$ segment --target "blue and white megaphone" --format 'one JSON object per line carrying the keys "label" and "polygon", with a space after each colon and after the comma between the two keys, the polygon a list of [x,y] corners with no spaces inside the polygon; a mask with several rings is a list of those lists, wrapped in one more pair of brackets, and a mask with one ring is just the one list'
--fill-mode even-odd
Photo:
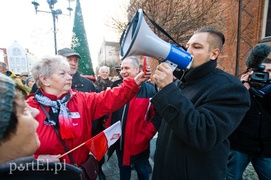
{"label": "blue and white megaphone", "polygon": [[143,9],[138,9],[130,22],[128,26],[124,31],[120,42],[121,44],[120,56],[122,60],[129,56],[136,56],[138,55],[143,56],[147,56],[152,57],[160,61],[169,63],[173,70],[177,69],[182,70],[189,69],[191,65],[193,59],[192,55],[183,49],[172,44],[166,42],[161,39],[155,34],[153,32],[149,27],[146,22],[143,16]]}

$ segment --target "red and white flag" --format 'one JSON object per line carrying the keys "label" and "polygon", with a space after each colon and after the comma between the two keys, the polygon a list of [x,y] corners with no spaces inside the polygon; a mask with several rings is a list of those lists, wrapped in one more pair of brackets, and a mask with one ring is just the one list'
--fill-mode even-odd
{"label": "red and white flag", "polygon": [[106,129],[85,142],[85,144],[98,161],[100,161],[107,151],[110,146],[112,145],[120,138],[121,134],[121,122],[119,121],[110,126]]}

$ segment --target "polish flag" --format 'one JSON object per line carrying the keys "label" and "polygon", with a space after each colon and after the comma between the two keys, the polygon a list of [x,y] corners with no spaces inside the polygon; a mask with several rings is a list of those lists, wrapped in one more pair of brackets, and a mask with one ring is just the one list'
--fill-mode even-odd
{"label": "polish flag", "polygon": [[108,128],[96,135],[92,138],[85,142],[85,144],[87,147],[96,158],[99,162],[100,161],[107,151],[110,146],[112,145],[120,138],[121,134],[121,124],[119,120],[118,122],[117,122],[110,126]]}

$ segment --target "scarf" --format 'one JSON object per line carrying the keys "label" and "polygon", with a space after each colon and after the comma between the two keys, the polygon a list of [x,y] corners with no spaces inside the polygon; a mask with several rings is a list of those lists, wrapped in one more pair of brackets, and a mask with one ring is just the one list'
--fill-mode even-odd
{"label": "scarf", "polygon": [[50,117],[50,119],[45,118],[47,119],[43,122],[49,126],[54,126],[59,127],[59,131],[62,138],[62,139],[66,139],[75,138],[76,136],[74,130],[70,111],[69,110],[66,106],[70,99],[71,99],[72,95],[70,92],[61,99],[54,101],[45,96],[39,89],[35,94],[34,97],[38,103],[39,103],[45,106],[49,106],[51,109],[49,113]]}

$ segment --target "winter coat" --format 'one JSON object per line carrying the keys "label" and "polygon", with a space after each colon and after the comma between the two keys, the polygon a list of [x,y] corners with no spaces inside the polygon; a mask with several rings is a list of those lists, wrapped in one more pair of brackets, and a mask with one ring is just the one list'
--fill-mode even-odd
{"label": "winter coat", "polygon": [[229,141],[227,138],[234,130],[239,125],[250,105],[249,95],[246,89],[238,79],[224,72],[216,67],[217,61],[208,61],[200,66],[189,70],[185,75],[181,84],[171,83],[158,92],[151,100],[154,106],[163,118],[161,126],[159,130],[158,135],[154,160],[153,180],[211,180],[225,180],[227,159],[230,147]]}
{"label": "winter coat", "polygon": [[[119,87],[117,87],[110,91],[104,91],[100,93],[87,93],[75,91],[71,91],[73,95],[67,104],[67,107],[70,111],[72,115],[72,119],[74,126],[74,130],[77,136],[76,138],[65,140],[65,142],[70,150],[84,142],[92,137],[91,133],[92,125],[92,121],[99,118],[108,113],[115,111],[121,107],[135,96],[139,90],[139,86],[135,83],[134,79],[128,79]],[[35,99],[33,95],[27,99],[27,103],[32,107],[37,108],[40,112],[36,119],[39,123],[39,126],[37,130],[40,139],[41,145],[35,153],[35,157],[44,154],[57,155],[65,153],[65,151],[52,126],[49,126],[44,123],[46,116],[41,107],[39,103]],[[71,153],[77,165],[81,165],[88,157],[89,151],[85,145],[76,150]],[[52,100],[57,100],[57,97],[53,95],[47,94],[43,92],[44,95]],[[68,163],[72,163],[67,155],[60,160]],[[48,113],[49,111],[49,107],[45,107]]]}
{"label": "winter coat", "polygon": [[249,110],[246,114],[243,120],[236,130],[232,134],[229,138],[231,145],[231,149],[243,152],[253,156],[264,158],[271,158],[271,89],[263,98],[258,96],[254,94],[250,91],[251,106]]}
{"label": "winter coat", "polygon": [[153,106],[151,105],[150,98],[156,93],[153,83],[145,82],[140,85],[140,90],[136,96],[128,103],[124,107],[113,113],[112,112],[112,117],[111,122],[112,124],[121,119],[122,125],[122,136],[120,140],[116,146],[114,147],[123,150],[122,159],[122,165],[127,166],[139,159],[144,158],[148,159],[149,155],[150,142],[153,137],[157,131],[160,125],[160,119],[154,119],[155,112]]}
{"label": "winter coat", "polygon": [[72,81],[72,89],[75,89],[81,92],[99,92],[99,91],[95,86],[93,82],[92,82],[88,79],[80,75],[78,71],[71,77],[73,78]]}
{"label": "winter coat", "polygon": [[98,87],[100,91],[106,90],[108,88],[106,87],[111,87],[113,85],[113,81],[109,80],[109,78],[108,78],[105,80],[103,80],[99,77],[97,77],[97,80],[95,82],[96,86]]}

